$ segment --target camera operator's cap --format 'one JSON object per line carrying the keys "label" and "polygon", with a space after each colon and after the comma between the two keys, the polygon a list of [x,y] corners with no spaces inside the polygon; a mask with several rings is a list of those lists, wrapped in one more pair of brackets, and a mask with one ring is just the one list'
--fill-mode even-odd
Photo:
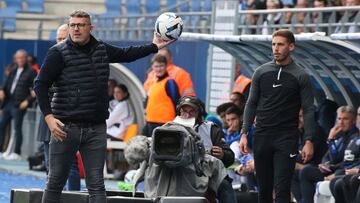
{"label": "camera operator's cap", "polygon": [[180,108],[185,105],[189,105],[190,106],[197,110],[199,109],[199,106],[195,104],[192,98],[188,97],[186,98],[179,104],[180,106]]}

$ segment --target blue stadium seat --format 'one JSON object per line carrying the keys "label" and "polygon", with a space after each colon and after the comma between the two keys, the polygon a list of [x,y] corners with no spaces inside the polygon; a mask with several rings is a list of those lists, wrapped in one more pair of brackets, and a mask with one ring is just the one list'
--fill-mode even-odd
{"label": "blue stadium seat", "polygon": [[95,26],[97,27],[98,35],[100,38],[110,40],[114,40],[114,39],[118,40],[118,38],[119,32],[117,31],[112,30],[112,28],[114,28],[120,26],[120,20],[115,17],[120,17],[119,13],[107,12],[109,13],[105,13],[98,16]]}
{"label": "blue stadium seat", "polygon": [[0,10],[0,18],[5,20],[3,20],[1,25],[3,30],[9,32],[15,32],[16,30],[16,11],[12,9],[5,8],[5,9]]}
{"label": "blue stadium seat", "polygon": [[166,5],[167,8],[172,8],[168,10],[171,12],[178,12],[176,10],[176,6],[177,0],[167,0]]}
{"label": "blue stadium seat", "polygon": [[27,0],[27,6],[28,4],[27,12],[39,13],[43,13],[44,11],[44,0]]}
{"label": "blue stadium seat", "polygon": [[204,0],[203,10],[206,11],[212,11],[212,0]]}
{"label": "blue stadium seat", "polygon": [[22,0],[5,0],[6,6],[7,9],[14,10],[16,12],[21,12],[22,10]]}
{"label": "blue stadium seat", "polygon": [[199,0],[192,0],[191,3],[191,11],[196,12],[202,11],[201,10],[201,1]]}
{"label": "blue stadium seat", "polygon": [[57,30],[52,30],[50,33],[49,40],[57,41],[56,40]]}
{"label": "blue stadium seat", "polygon": [[105,6],[107,10],[107,13],[118,14],[119,16],[122,15],[122,11],[121,6],[122,8],[121,1],[119,0],[106,0],[105,2]]}
{"label": "blue stadium seat", "polygon": [[145,7],[146,13],[148,14],[152,13],[156,13],[156,12],[160,11],[160,1],[156,0],[146,0]]}
{"label": "blue stadium seat", "polygon": [[179,3],[180,5],[179,4],[180,12],[189,12],[190,10],[189,2],[187,1],[178,1],[178,5]]}
{"label": "blue stadium seat", "polygon": [[125,5],[126,9],[127,15],[140,15],[141,13],[141,0],[132,0],[130,1],[126,1],[126,7]]}

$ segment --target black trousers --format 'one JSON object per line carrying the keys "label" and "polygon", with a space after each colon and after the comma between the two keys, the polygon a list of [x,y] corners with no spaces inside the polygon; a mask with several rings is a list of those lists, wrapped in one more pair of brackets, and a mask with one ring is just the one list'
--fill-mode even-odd
{"label": "black trousers", "polygon": [[330,183],[330,189],[336,201],[336,203],[359,203],[360,201],[359,197],[360,193],[359,184],[360,186],[360,174],[355,174],[357,175],[348,175],[338,176],[332,179]]}
{"label": "black trousers", "polygon": [[297,129],[296,129],[274,133],[274,130],[266,130],[257,128],[254,134],[254,138],[253,142],[254,150],[255,170],[259,188],[259,203],[270,203],[274,201],[272,195],[275,190],[275,203],[290,203],[290,195],[291,181],[295,166],[296,156],[298,152],[297,146],[298,142],[298,138]]}
{"label": "black trousers", "polygon": [[305,165],[303,169],[300,170],[300,180],[301,190],[302,202],[307,203],[313,203],[314,201],[314,196],[316,189],[316,183],[324,180],[324,175],[323,175],[318,167],[308,164],[306,165]]}
{"label": "black trousers", "polygon": [[67,134],[65,141],[57,141],[51,136],[50,149],[48,182],[42,200],[43,203],[59,203],[60,201],[61,193],[69,174],[70,169],[77,151],[79,150],[81,155],[84,167],[86,184],[89,194],[89,203],[106,203],[106,197],[103,174],[103,169],[105,161],[106,145],[106,124],[87,124],[65,123],[64,130]]}

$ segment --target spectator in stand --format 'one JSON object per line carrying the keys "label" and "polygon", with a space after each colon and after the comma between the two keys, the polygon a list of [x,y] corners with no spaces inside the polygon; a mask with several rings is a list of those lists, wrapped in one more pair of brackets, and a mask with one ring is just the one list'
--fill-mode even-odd
{"label": "spectator in stand", "polygon": [[[304,26],[306,14],[305,12],[298,12],[296,15],[296,23],[302,25],[299,27],[295,27],[295,33],[297,34],[301,33],[305,31]],[[297,0],[297,2],[295,8],[308,8],[309,6],[309,2],[306,0]]]}
{"label": "spectator in stand", "polygon": [[349,143],[357,136],[359,132],[355,126],[355,111],[353,107],[347,106],[340,106],[337,111],[337,121],[335,125],[331,130],[328,136],[328,150],[322,159],[322,163],[317,166],[309,164],[305,165],[300,171],[300,178],[302,201],[307,203],[311,203],[314,199],[315,189],[315,183],[321,181],[326,180],[330,180],[336,175],[341,175],[345,173],[345,169],[353,167],[356,163],[357,159],[351,160],[346,159],[346,150],[352,150],[349,148]]}
{"label": "spectator in stand", "polygon": [[[39,133],[37,138],[39,142],[40,141],[43,142],[44,146],[44,154],[46,173],[49,174],[49,144],[51,136],[51,133],[46,123],[43,115],[41,115],[39,126]],[[78,164],[78,160],[76,156],[75,156],[72,162],[67,183],[67,190],[72,191],[77,191],[81,189],[81,181],[79,169]],[[62,42],[68,37],[69,33],[69,29],[67,24],[63,24],[57,28],[56,39],[57,44]],[[53,89],[49,89],[49,99],[51,100],[53,96]]]}
{"label": "spectator in stand", "polygon": [[170,77],[167,71],[167,58],[160,54],[156,54],[151,61],[151,67],[155,77],[156,77],[156,81],[152,85],[148,92],[146,106],[146,124],[143,130],[142,134],[151,137],[152,133],[155,128],[164,124],[174,119],[176,115],[176,105],[180,96],[179,88],[175,80]]}
{"label": "spectator in stand", "polygon": [[[359,32],[360,30],[359,25],[357,25],[356,26],[355,21],[357,18],[359,12],[358,10],[354,10],[349,12],[344,13],[342,17],[339,22],[339,23],[343,22],[344,23],[355,23],[352,25],[348,26],[344,26],[342,25],[336,28],[335,33],[352,33]],[[360,0],[348,0],[344,1],[346,2],[345,6],[349,7],[354,6],[359,6],[360,4]]]}
{"label": "spectator in stand", "polygon": [[[225,116],[226,122],[229,127],[226,132],[224,137],[227,144],[230,145],[234,142],[240,140],[240,132],[242,124],[242,119],[243,114],[242,110],[238,107],[233,106],[233,107],[228,108],[225,113]],[[236,148],[238,148],[238,144],[237,143]]]}
{"label": "spectator in stand", "polygon": [[127,87],[123,84],[119,84],[115,86],[114,91],[114,99],[109,103],[117,103],[112,105],[110,105],[115,107],[110,113],[109,117],[106,121],[107,127],[107,134],[111,136],[111,138],[122,141],[124,138],[127,127],[134,122],[134,113],[132,108],[129,102],[130,93],[128,91]]}
{"label": "spectator in stand", "polygon": [[40,69],[37,63],[37,59],[36,57],[32,55],[28,55],[27,60],[28,62],[36,72],[37,73],[39,73]]}
{"label": "spectator in stand", "polygon": [[240,108],[241,111],[243,111],[246,103],[246,99],[244,95],[238,92],[234,92],[232,93],[231,93],[230,97],[230,101],[236,105],[236,106]]}
{"label": "spectator in stand", "polygon": [[[336,177],[331,180],[330,184],[330,188],[333,195],[336,201],[337,202],[341,202],[350,203],[355,202],[355,200],[359,201],[360,199],[360,158],[359,160],[360,154],[360,136],[357,136],[357,139],[352,140],[352,142],[348,144],[354,147],[347,147],[353,149],[346,152],[345,158],[351,159],[355,159],[356,156],[358,161],[357,160],[358,165],[352,168],[344,170],[346,175]],[[357,114],[356,125],[358,129],[358,135],[360,135],[360,107],[357,108]]]}
{"label": "spectator in stand", "polygon": [[[173,64],[173,57],[169,49],[168,48],[164,48],[160,50],[159,50],[158,54],[165,56],[167,61],[167,65],[166,70],[170,78],[174,80],[178,85],[179,91],[181,96],[183,96],[190,95],[195,96],[195,92],[193,86],[193,85],[190,74],[183,69]],[[150,88],[155,82],[156,84],[157,78],[155,72],[151,69],[147,76],[147,78],[144,84],[144,88],[146,93],[149,94]]]}
{"label": "spectator in stand", "polygon": [[[250,86],[251,82],[251,79],[250,79],[245,76],[241,74],[236,78],[236,79],[234,83],[234,88],[233,86],[232,92],[238,92],[244,95],[245,96],[245,100],[247,100],[249,93]],[[237,63],[236,66],[238,69],[239,67],[241,72],[241,67],[239,63]]]}
{"label": "spectator in stand", "polygon": [[233,102],[228,102],[224,103],[220,105],[216,108],[216,111],[220,118],[222,122],[222,124],[223,132],[227,132],[226,131],[229,127],[229,126],[226,121],[226,116],[225,118],[226,114],[225,113],[227,109],[231,107],[236,106]]}
{"label": "spectator in stand", "polygon": [[[317,124],[315,133],[316,131],[314,138],[313,136],[314,151],[314,155],[311,160],[309,160],[308,164],[310,164],[314,166],[316,166],[320,163],[323,156],[326,152],[327,150],[327,146],[326,142],[327,136],[323,131]],[[291,191],[297,201],[297,202],[301,202],[302,196],[301,198],[300,179],[299,174],[300,170],[304,167],[306,163],[303,161],[300,154],[298,154],[296,160],[294,176],[293,175],[291,186]],[[304,126],[304,119],[303,110],[301,109],[299,113],[299,123],[298,130],[299,144],[298,148],[300,152],[305,143]]]}
{"label": "spectator in stand", "polygon": [[[268,35],[272,33],[277,29],[269,27],[272,25],[276,25],[280,24],[280,21],[282,17],[282,13],[280,12],[276,13],[273,13],[267,14],[266,18],[263,23],[262,34],[264,35]],[[267,0],[266,3],[267,10],[277,9],[281,9],[283,6],[282,7],[282,2],[278,0]]]}
{"label": "spectator in stand", "polygon": [[[313,11],[311,15],[312,23],[316,24],[327,23],[329,22],[329,17],[330,19],[331,12],[319,12]],[[328,0],[315,0],[313,4],[313,7],[316,8],[323,8],[327,7]],[[314,31],[328,32],[327,27],[317,27],[318,29],[317,31],[314,27],[313,31],[316,32]]]}
{"label": "spectator in stand", "polygon": [[5,130],[6,126],[10,123],[13,118],[14,122],[14,126],[11,128],[14,132],[16,140],[15,148],[14,152],[3,158],[5,159],[12,160],[17,160],[21,159],[21,149],[23,136],[22,129],[22,125],[24,116],[28,108],[35,99],[31,94],[33,83],[34,78],[36,77],[36,73],[33,69],[27,62],[27,51],[20,49],[15,54],[15,59],[16,67],[10,73],[9,77],[7,77],[2,86],[0,90],[0,101],[2,101],[2,113],[0,117],[0,149],[2,149],[5,135]]}
{"label": "spectator in stand", "polygon": [[[266,9],[266,0],[248,0],[247,3],[247,10],[261,10]],[[250,14],[248,16],[247,14],[247,19],[248,23],[246,24],[256,25],[259,17],[258,15]],[[251,34],[256,34],[256,29],[252,29],[251,32]]]}

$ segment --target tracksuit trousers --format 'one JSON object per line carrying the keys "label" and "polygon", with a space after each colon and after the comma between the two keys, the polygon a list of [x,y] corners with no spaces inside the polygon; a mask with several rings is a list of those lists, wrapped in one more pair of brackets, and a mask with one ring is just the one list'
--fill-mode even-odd
{"label": "tracksuit trousers", "polygon": [[253,141],[254,151],[255,168],[259,189],[259,203],[273,203],[273,190],[275,193],[275,203],[290,203],[290,198],[291,180],[294,172],[296,157],[298,153],[298,138],[297,129],[291,130],[274,132],[274,128],[270,130],[257,128],[255,129]]}

